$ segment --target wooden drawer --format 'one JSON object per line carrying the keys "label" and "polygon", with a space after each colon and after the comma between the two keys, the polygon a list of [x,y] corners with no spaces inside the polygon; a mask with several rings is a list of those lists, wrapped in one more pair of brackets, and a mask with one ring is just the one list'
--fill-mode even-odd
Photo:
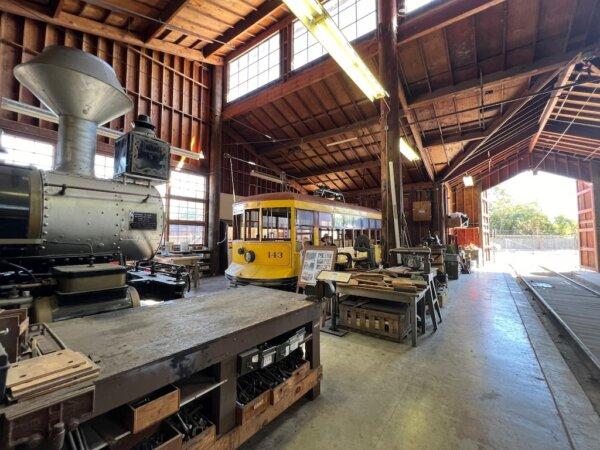
{"label": "wooden drawer", "polygon": [[153,449],[155,450],[181,450],[183,445],[183,436],[176,430],[173,427],[169,426],[168,427],[169,436],[173,435],[164,442]]}
{"label": "wooden drawer", "polygon": [[271,390],[267,390],[254,399],[250,402],[244,405],[236,402],[236,415],[237,423],[241,425],[245,423],[252,418],[256,416],[265,410],[270,404]]}
{"label": "wooden drawer", "polygon": [[270,402],[273,406],[276,404],[290,392],[292,392],[297,383],[306,377],[310,371],[310,362],[305,362],[304,364],[294,371],[288,379],[271,390]]}
{"label": "wooden drawer", "polygon": [[211,425],[199,435],[191,439],[183,445],[184,450],[203,450],[212,448],[216,440],[216,429],[215,425]]}
{"label": "wooden drawer", "polygon": [[140,405],[135,406],[131,404],[127,404],[126,414],[130,431],[134,434],[151,426],[170,416],[178,411],[180,406],[180,390],[175,386],[169,385],[153,393],[148,401]]}

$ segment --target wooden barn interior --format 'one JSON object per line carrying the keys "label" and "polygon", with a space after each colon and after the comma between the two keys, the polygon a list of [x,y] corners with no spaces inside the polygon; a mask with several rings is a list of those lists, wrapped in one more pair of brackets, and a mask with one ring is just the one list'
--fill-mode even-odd
{"label": "wooden barn interior", "polygon": [[[600,1],[585,0],[0,0],[0,448],[102,449],[365,448],[599,448],[600,431]],[[572,241],[575,266],[567,270],[544,258],[525,268],[532,251],[500,249],[493,220],[494,188],[529,173],[533,191],[538,173],[572,179],[577,213]]]}

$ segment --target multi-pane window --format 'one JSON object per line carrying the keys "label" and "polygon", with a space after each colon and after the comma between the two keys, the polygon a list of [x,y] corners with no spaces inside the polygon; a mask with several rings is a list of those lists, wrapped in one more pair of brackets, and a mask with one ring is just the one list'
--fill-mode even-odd
{"label": "multi-pane window", "polygon": [[259,209],[250,209],[244,211],[244,218],[245,240],[259,240]]}
{"label": "multi-pane window", "polygon": [[94,173],[97,178],[110,179],[113,177],[114,171],[114,158],[108,156],[96,154],[94,164]]}
{"label": "multi-pane window", "polygon": [[228,84],[227,101],[232,101],[280,77],[280,40],[279,33],[277,33],[254,47],[247,52],[228,63]]}
{"label": "multi-pane window", "polygon": [[262,240],[266,241],[283,240],[290,240],[290,208],[262,208]]}
{"label": "multi-pane window", "polygon": [[303,244],[306,242],[310,245],[313,245],[313,230],[315,219],[315,213],[312,211],[304,210],[300,209],[296,209],[296,241]]}
{"label": "multi-pane window", "polygon": [[157,186],[167,210],[168,230],[167,241],[177,244],[205,244],[207,184],[205,176],[182,172],[172,171],[168,185],[161,185]]}
{"label": "multi-pane window", "polygon": [[[377,25],[376,0],[330,0],[324,3],[325,8],[346,38],[350,41],[367,34],[376,29]],[[293,27],[293,48],[292,69],[297,69],[322,56],[327,53],[322,46],[304,26],[301,22],[295,21]]]}
{"label": "multi-pane window", "polygon": [[0,144],[7,153],[0,153],[0,161],[10,164],[24,166],[33,166],[45,170],[51,170],[53,166],[54,149],[53,145],[47,143],[21,137],[0,133],[1,139]]}

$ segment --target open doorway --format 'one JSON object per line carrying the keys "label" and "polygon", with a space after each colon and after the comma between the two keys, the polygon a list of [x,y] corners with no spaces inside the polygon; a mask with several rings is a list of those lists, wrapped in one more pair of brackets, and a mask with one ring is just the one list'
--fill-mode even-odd
{"label": "open doorway", "polygon": [[567,271],[578,270],[580,266],[578,223],[578,182],[574,179],[543,172],[533,173],[528,170],[488,190],[487,197],[489,212],[490,243],[492,250],[492,260],[528,268],[543,265],[550,266],[553,270]]}

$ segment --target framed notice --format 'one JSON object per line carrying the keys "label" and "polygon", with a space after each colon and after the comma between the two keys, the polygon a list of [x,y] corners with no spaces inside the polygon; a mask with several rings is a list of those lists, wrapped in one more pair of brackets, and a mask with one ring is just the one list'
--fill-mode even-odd
{"label": "framed notice", "polygon": [[298,287],[315,286],[317,281],[317,277],[321,271],[326,270],[330,271],[334,269],[337,257],[337,247],[333,246],[309,246],[304,251],[302,259],[302,268],[298,283]]}

